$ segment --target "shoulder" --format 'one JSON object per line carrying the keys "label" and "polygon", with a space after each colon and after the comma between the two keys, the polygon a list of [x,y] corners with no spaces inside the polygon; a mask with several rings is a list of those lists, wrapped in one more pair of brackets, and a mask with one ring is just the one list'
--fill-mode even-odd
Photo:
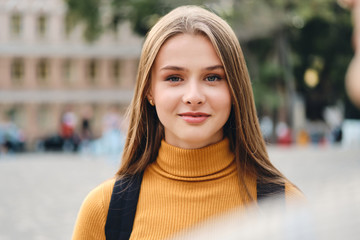
{"label": "shoulder", "polygon": [[111,178],[99,185],[91,191],[89,193],[86,197],[83,203],[83,205],[87,205],[97,207],[107,211],[110,201],[115,181],[115,178]]}
{"label": "shoulder", "polygon": [[107,213],[109,206],[113,189],[115,182],[115,178],[112,178],[107,180],[92,190],[87,196],[84,201],[84,203],[88,203],[91,205],[96,206],[100,208],[106,213]]}
{"label": "shoulder", "polygon": [[115,177],[104,182],[95,188],[91,191],[89,193],[84,200],[79,211],[73,235],[73,239],[102,239],[104,236],[104,227],[106,222],[107,214],[109,206],[113,188],[115,181]]}

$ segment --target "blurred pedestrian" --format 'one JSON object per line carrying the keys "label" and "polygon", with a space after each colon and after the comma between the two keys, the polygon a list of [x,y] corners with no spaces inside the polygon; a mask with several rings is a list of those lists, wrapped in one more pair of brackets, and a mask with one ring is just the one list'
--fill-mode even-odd
{"label": "blurred pedestrian", "polygon": [[75,129],[77,122],[77,118],[74,112],[69,108],[67,108],[63,114],[61,118],[61,136],[65,139],[69,139],[73,137],[75,130]]}
{"label": "blurred pedestrian", "polygon": [[80,151],[83,153],[87,153],[91,151],[91,145],[93,138],[93,133],[91,124],[93,116],[93,113],[91,108],[89,107],[85,107],[82,112],[79,138],[80,144]]}
{"label": "blurred pedestrian", "polygon": [[125,142],[125,137],[122,131],[121,126],[122,119],[116,107],[111,106],[108,110],[103,117],[103,129],[101,138],[96,140],[93,145],[96,153],[102,155],[106,155],[109,162],[113,164],[118,166]]}
{"label": "blurred pedestrian", "polygon": [[84,141],[87,142],[93,139],[93,134],[91,124],[92,116],[93,114],[91,109],[89,108],[85,108],[82,114],[81,125],[80,133],[81,141],[84,142]]}
{"label": "blurred pedestrian", "polygon": [[5,116],[5,119],[3,120],[0,119],[0,154],[3,153],[10,153],[23,152],[25,149],[25,137],[23,132],[15,123],[9,116]]}
{"label": "blurred pedestrian", "polygon": [[[270,162],[257,118],[251,85],[246,65],[237,37],[226,22],[211,12],[195,6],[184,6],[173,10],[159,21],[148,34],[143,47],[133,101],[130,106],[128,131],[121,166],[115,177],[105,182],[89,193],[80,210],[72,239],[165,239],[202,221],[234,209],[244,209],[269,193],[273,194],[280,193],[287,201],[301,197],[300,191],[275,168]],[[266,190],[259,194],[261,188]]]}
{"label": "blurred pedestrian", "polygon": [[109,131],[118,130],[120,127],[120,121],[121,123],[120,115],[115,107],[110,107],[103,117],[103,134],[104,134]]}
{"label": "blurred pedestrian", "polygon": [[268,116],[266,115],[262,117],[260,121],[260,125],[263,136],[266,142],[271,142],[273,133],[274,125],[272,119]]}
{"label": "blurred pedestrian", "polygon": [[310,142],[310,137],[308,133],[305,129],[301,129],[298,133],[296,141],[297,144],[301,146],[307,146]]}
{"label": "blurred pedestrian", "polygon": [[279,121],[276,126],[276,129],[277,143],[281,145],[290,145],[292,142],[292,135],[291,130],[288,125],[285,121]]}
{"label": "blurred pedestrian", "polygon": [[77,123],[77,118],[76,114],[72,111],[71,107],[67,107],[67,108],[62,116],[61,115],[60,133],[62,140],[63,144],[62,145],[62,150],[65,151],[76,151],[80,140],[78,134],[77,136],[75,131]]}

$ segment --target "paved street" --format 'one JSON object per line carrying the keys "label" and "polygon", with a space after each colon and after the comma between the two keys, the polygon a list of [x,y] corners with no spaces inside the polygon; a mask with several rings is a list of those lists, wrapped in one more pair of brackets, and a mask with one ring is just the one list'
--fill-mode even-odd
{"label": "paved street", "polygon": [[[86,195],[92,188],[113,175],[117,168],[116,164],[101,158],[91,158],[78,155],[62,154],[27,154],[5,157],[0,155],[0,240],[26,239],[43,240],[62,240],[71,239],[72,230],[80,204]],[[347,183],[352,179],[358,180],[360,169],[360,149],[344,149],[340,147],[327,147],[289,148],[269,147],[269,153],[274,164],[291,180],[301,188],[309,200],[317,192],[325,188],[338,188],[343,183]]]}
{"label": "paved street", "polygon": [[74,155],[55,154],[37,155],[30,154],[28,155],[12,156],[5,159],[0,157],[0,191],[1,195],[0,200],[0,240],[62,240],[71,239],[72,230],[76,217],[77,213],[82,201],[88,192],[95,186],[113,175],[115,171],[115,167],[108,162],[100,159],[89,159]]}

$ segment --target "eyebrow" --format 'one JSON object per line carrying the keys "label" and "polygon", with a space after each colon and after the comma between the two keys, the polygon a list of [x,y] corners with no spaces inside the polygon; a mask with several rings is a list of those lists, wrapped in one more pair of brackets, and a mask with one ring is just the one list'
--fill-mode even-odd
{"label": "eyebrow", "polygon": [[186,69],[181,67],[168,65],[163,67],[160,69],[160,71],[165,70],[171,70],[182,71],[186,71],[184,70]]}
{"label": "eyebrow", "polygon": [[[186,69],[182,67],[176,66],[169,65],[162,67],[160,70],[160,71],[165,70],[171,70],[182,71],[186,71]],[[221,65],[213,65],[215,66],[210,66],[203,69],[205,70],[210,70],[223,69],[225,68]]]}
{"label": "eyebrow", "polygon": [[209,70],[223,69],[224,71],[224,67],[221,65],[215,65],[213,66],[207,67],[204,69]]}

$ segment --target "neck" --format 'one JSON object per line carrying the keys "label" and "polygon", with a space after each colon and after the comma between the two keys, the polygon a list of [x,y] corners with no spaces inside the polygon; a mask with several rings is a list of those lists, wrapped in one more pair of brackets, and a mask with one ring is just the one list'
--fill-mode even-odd
{"label": "neck", "polygon": [[217,137],[214,139],[210,139],[206,141],[181,141],[175,140],[173,141],[172,139],[168,138],[165,135],[165,142],[175,147],[181,148],[184,149],[198,149],[206,147],[217,143],[223,140],[223,136],[222,135],[218,137]]}
{"label": "neck", "polygon": [[227,138],[219,142],[199,149],[185,149],[173,146],[162,140],[157,160],[157,163],[161,169],[170,174],[179,177],[198,177],[211,175],[220,172],[233,163],[234,159],[234,154],[230,151],[229,141]]}

